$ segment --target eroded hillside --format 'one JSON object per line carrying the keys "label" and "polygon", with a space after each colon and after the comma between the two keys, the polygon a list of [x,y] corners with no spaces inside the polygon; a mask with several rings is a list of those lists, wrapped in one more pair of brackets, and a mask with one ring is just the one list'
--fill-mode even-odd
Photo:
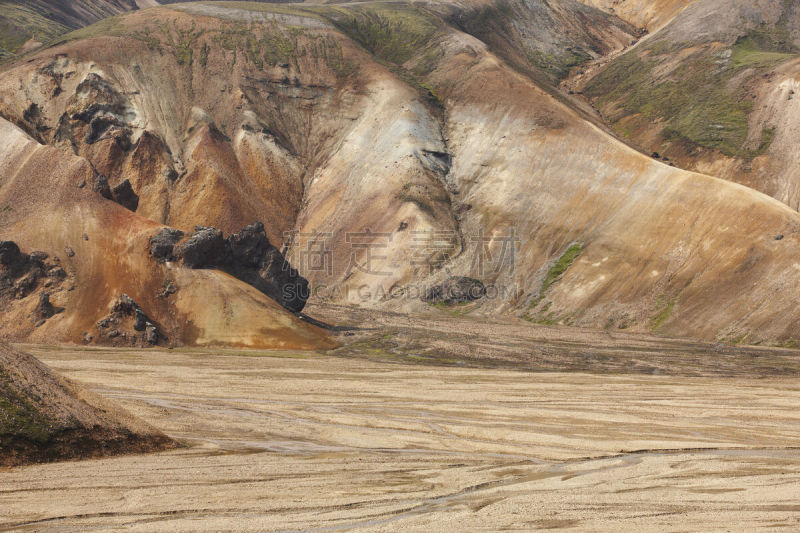
{"label": "eroded hillside", "polygon": [[618,134],[640,150],[682,167],[738,182],[770,195],[796,210],[800,204],[800,182],[796,174],[797,164],[796,136],[800,115],[795,96],[800,70],[800,3],[793,1],[766,0],[755,3],[735,0],[717,1],[698,0],[678,14],[670,24],[630,51],[607,64],[581,87]]}
{"label": "eroded hillside", "polygon": [[668,23],[678,14],[696,0],[580,0],[585,4],[593,6],[614,14],[637,27],[644,28],[651,32],[659,29]]}
{"label": "eroded hillside", "polygon": [[139,7],[154,4],[154,0],[29,0],[22,2],[3,0],[0,4],[0,63],[36,47],[70,31],[78,29],[102,19],[137,9]]}
{"label": "eroded hillside", "polygon": [[[5,240],[0,264],[0,303],[4,337],[39,342],[61,341],[131,345],[199,345],[218,344],[263,347],[316,347],[333,345],[323,331],[303,322],[254,287],[218,270],[196,270],[178,262],[159,263],[149,252],[150,241],[163,226],[139,216],[96,191],[100,178],[87,160],[38,143],[6,120],[0,120],[0,135],[5,145],[0,157],[0,240]],[[18,264],[30,265],[37,258],[48,265],[18,268]],[[45,293],[50,307],[42,314],[40,307]]]}
{"label": "eroded hillside", "polygon": [[[71,205],[95,205],[79,218],[67,218],[67,208],[29,198],[39,217],[51,209],[46,227],[69,233],[69,239],[26,229],[31,212],[21,212],[7,186],[0,183],[0,196],[12,209],[1,213],[0,237],[20,239],[26,249],[58,250],[81,238],[80,222],[107,211],[125,222],[104,224],[104,243],[93,252],[92,269],[76,264],[77,287],[97,286],[97,279],[113,279],[115,291],[92,289],[83,309],[105,308],[122,291],[192,344],[198,338],[185,331],[174,307],[146,304],[165,280],[142,243],[163,225],[190,232],[195,225],[213,226],[228,234],[261,220],[271,243],[286,248],[293,265],[311,282],[312,298],[420,312],[431,310],[418,290],[454,276],[474,277],[495,290],[466,306],[443,304],[446,312],[508,313],[537,322],[639,330],[739,341],[791,343],[798,334],[796,248],[800,218],[795,210],[749,188],[675,168],[639,153],[595,126],[555,94],[555,84],[583,61],[623,50],[642,35],[635,26],[593,7],[566,1],[477,5],[357,3],[332,6],[205,2],[143,10],[90,27],[0,74],[0,114],[50,149],[25,139],[25,148],[105,177],[111,189],[129,189],[138,201],[124,207],[82,188]],[[193,295],[181,309],[209,325],[238,297],[229,293],[199,311],[191,305],[217,292],[218,271],[179,269]],[[17,184],[35,174],[40,191],[53,189],[53,173],[31,168],[16,172]],[[306,325],[281,317],[304,342],[318,342]],[[663,31],[669,31],[701,1],[682,11]],[[62,322],[59,336],[75,335],[76,327]],[[249,321],[248,343],[259,337],[255,323]],[[131,267],[123,277],[110,255]],[[149,289],[127,288],[143,275]],[[79,329],[101,318],[88,311]],[[656,42],[652,36],[622,59]],[[8,170],[22,165],[20,157],[6,162]],[[777,130],[769,150],[781,139]]]}

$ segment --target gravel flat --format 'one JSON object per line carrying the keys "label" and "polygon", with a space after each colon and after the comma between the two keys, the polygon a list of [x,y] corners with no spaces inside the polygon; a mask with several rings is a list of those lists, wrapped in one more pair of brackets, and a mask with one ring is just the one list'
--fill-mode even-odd
{"label": "gravel flat", "polygon": [[56,370],[116,402],[187,445],[171,452],[0,470],[0,530],[267,531],[397,531],[534,529],[563,527],[597,531],[652,530],[798,529],[800,522],[800,426],[800,386],[791,378],[764,379],[522,372],[499,369],[446,367],[328,356],[312,352],[158,351],[25,347]]}

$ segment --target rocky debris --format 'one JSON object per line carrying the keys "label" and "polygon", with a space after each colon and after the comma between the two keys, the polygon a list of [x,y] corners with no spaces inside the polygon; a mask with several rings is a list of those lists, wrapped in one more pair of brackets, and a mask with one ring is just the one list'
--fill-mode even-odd
{"label": "rocky debris", "polygon": [[4,301],[15,299],[22,299],[33,293],[42,285],[52,287],[60,284],[67,276],[63,269],[54,262],[48,262],[49,255],[44,252],[33,252],[27,255],[21,251],[17,244],[12,241],[0,241],[0,309]]}
{"label": "rocky debris", "polygon": [[74,251],[71,247],[68,246],[64,248],[64,250],[65,254],[70,258],[75,256],[75,252]]}
{"label": "rocky debris", "polygon": [[107,179],[105,175],[100,174],[96,176],[93,186],[93,191],[99,194],[106,199],[113,200],[113,194]]}
{"label": "rocky debris", "polygon": [[171,295],[176,293],[178,289],[171,280],[165,280],[163,286],[156,295],[160,298],[167,298]]}
{"label": "rocky debris", "polygon": [[302,311],[308,297],[308,281],[300,275],[296,269],[292,268],[281,252],[269,242],[262,222],[256,222],[229,236],[226,240],[226,247],[228,251],[228,258],[222,268],[239,279],[248,283],[279,303],[288,310],[296,313]]}
{"label": "rocky debris", "polygon": [[442,283],[434,286],[428,289],[425,294],[423,300],[429,303],[443,303],[448,305],[471,302],[483,298],[486,294],[486,289],[483,283],[477,279],[460,276],[455,276],[449,278]]}
{"label": "rocky debris", "polygon": [[23,255],[17,245],[12,241],[0,241],[0,265],[7,266],[14,265],[21,261]]}
{"label": "rocky debris", "polygon": [[125,179],[111,191],[112,193],[114,201],[129,210],[134,212],[137,210],[139,202],[139,196],[135,193],[129,180]]}
{"label": "rocky debris", "polygon": [[[181,243],[182,233],[177,230],[166,228],[150,239],[150,254],[159,261],[168,261],[176,258],[181,260],[186,267],[193,268],[211,267],[220,269],[253,286],[292,312],[301,312],[308,297],[308,282],[288,262],[278,249],[270,243],[262,223],[256,222],[229,236],[225,240],[221,231],[212,227],[196,227],[194,234]],[[162,291],[158,297],[165,297],[172,293]]]}
{"label": "rocky debris", "polygon": [[68,274],[61,268],[56,266],[52,266],[47,272],[47,277],[57,280],[62,280],[66,278]]}
{"label": "rocky debris", "polygon": [[41,251],[32,251],[29,256],[30,260],[36,263],[43,263],[49,258],[49,254],[45,252]]}
{"label": "rocky debris", "polygon": [[145,338],[146,342],[150,345],[156,345],[159,339],[158,334],[157,328],[152,324],[147,324],[145,330]]}
{"label": "rocky debris", "polygon": [[121,144],[123,149],[127,149],[130,142],[129,138],[131,132],[127,122],[131,105],[128,99],[107,81],[97,74],[91,72],[78,86],[67,111],[72,122],[69,126],[71,130],[82,124],[85,129],[84,143],[92,144],[106,137],[111,137]]}
{"label": "rocky debris", "polygon": [[225,252],[225,241],[223,237],[222,231],[212,227],[205,227],[197,226],[193,235],[186,241],[176,248],[175,253],[176,257],[180,258],[187,267],[192,268],[198,268],[216,266],[220,264]]}
{"label": "rocky debris", "polygon": [[44,292],[39,295],[39,300],[34,311],[34,317],[41,320],[45,320],[51,317],[56,314],[56,310],[50,301],[50,293]]}
{"label": "rocky debris", "polygon": [[[160,337],[157,328],[151,319],[147,316],[139,305],[128,295],[122,293],[112,304],[109,315],[98,321],[97,326],[100,337],[108,340],[117,345],[144,346],[156,345]],[[89,337],[84,335],[85,340]]]}
{"label": "rocky debris", "polygon": [[149,242],[150,246],[150,252],[153,257],[160,261],[171,261],[175,259],[174,252],[174,248],[183,237],[184,233],[180,230],[169,228],[163,228],[158,234],[151,238]]}

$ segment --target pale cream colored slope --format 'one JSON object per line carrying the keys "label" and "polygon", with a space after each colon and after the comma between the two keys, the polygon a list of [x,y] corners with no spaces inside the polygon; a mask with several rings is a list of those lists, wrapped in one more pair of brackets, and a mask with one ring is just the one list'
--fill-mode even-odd
{"label": "pale cream colored slope", "polygon": [[637,27],[644,28],[652,32],[658,30],[695,0],[578,0],[585,4],[593,6],[614,14]]}
{"label": "pale cream colored slope", "polygon": [[[457,231],[444,181],[448,166],[441,156],[446,150],[438,122],[420,101],[416,92],[398,80],[383,73],[383,77],[373,79],[365,89],[364,111],[357,119],[332,156],[317,171],[306,186],[304,207],[298,219],[297,229],[301,236],[293,250],[295,256],[302,257],[313,238],[306,235],[317,233],[324,234],[327,246],[331,251],[332,276],[323,270],[313,270],[304,265],[306,274],[317,284],[336,285],[344,300],[366,304],[375,303],[392,288],[417,281],[425,271],[418,259],[426,259],[436,252],[430,248],[432,231],[456,235]],[[461,250],[455,240],[449,250],[454,254]],[[369,251],[362,246],[373,243]],[[379,236],[367,236],[367,231]]]}
{"label": "pale cream colored slope", "polygon": [[[455,161],[449,180],[456,184],[463,201],[474,207],[465,215],[463,232],[505,235],[513,228],[522,240],[514,272],[485,276],[518,290],[518,299],[495,301],[495,307],[525,309],[536,297],[548,269],[572,243],[584,243],[583,253],[530,313],[534,319],[603,327],[625,326],[707,338],[738,337],[751,332],[750,340],[796,338],[800,329],[800,288],[799,215],[781,203],[745,187],[660,164],[618,142],[583,120],[477,45],[465,45],[463,38],[451,40],[451,54],[432,78],[446,98],[449,147]],[[461,272],[468,273],[472,248],[460,261]]]}
{"label": "pale cream colored slope", "polygon": [[[0,240],[14,240],[26,252],[41,250],[59,259],[70,277],[71,283],[52,292],[53,305],[64,309],[37,328],[29,316],[36,302],[36,294],[13,302],[0,319],[4,337],[35,342],[82,342],[84,332],[96,334],[96,322],[109,313],[112,302],[123,293],[132,297],[155,322],[168,344],[220,344],[257,347],[309,348],[331,346],[332,342],[324,332],[289,314],[275,302],[251,287],[221,272],[209,270],[197,271],[156,263],[148,254],[148,239],[161,227],[92,192],[94,173],[85,159],[65,154],[57,149],[40,145],[5,120],[0,120],[0,138],[3,142],[0,158]],[[157,296],[167,280],[172,280],[179,291],[165,299]]]}

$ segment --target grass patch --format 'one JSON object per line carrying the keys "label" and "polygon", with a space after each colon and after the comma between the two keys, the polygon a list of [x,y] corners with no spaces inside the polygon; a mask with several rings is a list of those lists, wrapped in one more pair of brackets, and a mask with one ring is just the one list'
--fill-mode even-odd
{"label": "grass patch", "polygon": [[556,81],[560,81],[567,77],[573,68],[586,62],[592,59],[591,55],[583,50],[569,47],[557,54],[546,53],[539,50],[527,50],[526,55],[529,62],[539,69],[547,73],[550,77]]}
{"label": "grass patch", "polygon": [[749,68],[756,68],[761,69],[774,67],[785,61],[795,58],[795,54],[783,52],[766,50],[762,49],[757,40],[749,35],[738,40],[732,50],[731,61],[731,65],[734,69]]}
{"label": "grass patch", "polygon": [[35,407],[27,400],[16,394],[11,387],[9,378],[0,370],[0,437],[8,436],[27,439],[39,443],[45,443],[50,439],[51,433],[46,422]]}
{"label": "grass patch", "polygon": [[658,297],[657,306],[662,308],[660,312],[659,312],[651,318],[651,330],[658,330],[669,318],[673,310],[676,303],[676,299],[672,299],[665,304],[664,300],[664,296],[663,294]]}
{"label": "grass patch", "polygon": [[562,255],[549,270],[543,282],[540,290],[540,294],[544,294],[569,268],[575,260],[579,256],[583,249],[583,243],[573,243]]}
{"label": "grass patch", "polygon": [[127,34],[127,27],[121,23],[121,16],[115,16],[103,19],[94,24],[68,33],[64,35],[56,41],[50,44],[55,45],[75,40],[85,39],[97,37],[110,36],[121,36]]}
{"label": "grass patch", "polygon": [[0,6],[0,47],[11,54],[15,53],[32,37],[41,42],[47,42],[69,31],[67,27],[49,18],[20,2],[1,1]]}
{"label": "grass patch", "polygon": [[[629,52],[614,62],[587,86],[586,93],[602,106],[618,107],[618,114],[609,118],[620,136],[630,137],[631,132],[624,119],[633,115],[642,115],[652,122],[664,122],[662,136],[665,141],[687,142],[694,145],[717,150],[728,156],[750,159],[764,152],[772,142],[775,130],[763,129],[757,147],[747,146],[749,119],[753,104],[746,96],[747,82],[754,77],[786,61],[798,57],[779,38],[762,28],[742,37],[726,52],[713,51],[707,46],[686,59],[672,72],[662,78],[654,79],[654,70],[663,63],[663,58],[672,56],[679,51],[662,42],[653,43],[644,54],[636,50]],[[736,85],[730,88],[730,81],[738,76]]]}
{"label": "grass patch", "polygon": [[396,65],[400,65],[411,59],[430,43],[438,29],[437,21],[431,16],[408,4],[387,4],[375,3],[353,6],[322,7],[317,11],[325,17],[337,28],[378,58]]}
{"label": "grass patch", "polygon": [[550,325],[562,320],[553,314],[547,314],[553,302],[547,302],[543,308],[537,313],[535,317],[529,313],[540,304],[549,288],[558,281],[574,262],[583,250],[584,243],[573,243],[567,249],[549,269],[542,283],[537,296],[531,300],[524,318],[529,321],[533,321],[542,324]]}

